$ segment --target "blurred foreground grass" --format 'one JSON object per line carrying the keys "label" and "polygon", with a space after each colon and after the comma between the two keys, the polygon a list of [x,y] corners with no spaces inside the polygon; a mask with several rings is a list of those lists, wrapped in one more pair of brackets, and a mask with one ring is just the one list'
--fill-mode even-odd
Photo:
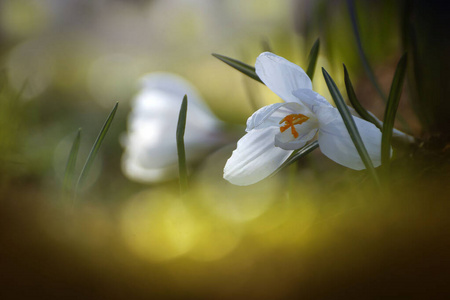
{"label": "blurred foreground grass", "polygon": [[[288,194],[284,180],[270,183],[271,194],[261,185],[253,190],[254,195],[242,194],[234,199],[207,194],[208,186],[197,187],[183,200],[164,189],[144,191],[116,207],[88,199],[74,212],[29,195],[25,198],[1,202],[0,217],[2,288],[0,293],[4,299],[31,298],[99,299],[198,298],[285,299],[299,298],[329,299],[346,298],[361,299],[400,298],[437,299],[446,294],[450,265],[448,251],[450,244],[449,223],[448,180],[430,177],[417,180],[398,180],[388,197],[382,197],[359,178],[347,173],[336,183],[305,177]],[[235,187],[221,186],[220,192],[229,195]],[[216,201],[225,201],[217,211],[209,209]],[[335,176],[343,170],[333,170]]]}

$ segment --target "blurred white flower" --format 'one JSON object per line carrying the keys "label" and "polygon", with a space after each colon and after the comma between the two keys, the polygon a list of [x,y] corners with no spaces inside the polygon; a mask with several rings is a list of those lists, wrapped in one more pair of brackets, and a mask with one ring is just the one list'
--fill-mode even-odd
{"label": "blurred white flower", "polygon": [[[255,65],[256,73],[267,86],[286,102],[266,106],[255,112],[247,121],[247,134],[238,141],[237,148],[227,162],[224,169],[224,178],[234,184],[241,185],[247,185],[255,183],[268,176],[281,166],[294,150],[299,149],[314,138],[317,134],[320,148],[323,154],[334,161],[351,169],[360,170],[365,168],[363,163],[346,128],[339,111],[320,95],[312,90],[311,80],[301,68],[283,58],[268,52],[264,52],[258,57]],[[375,125],[354,115],[354,120],[370,157],[375,167],[381,165],[381,132]]]}
{"label": "blurred white flower", "polygon": [[125,148],[122,160],[122,170],[128,178],[141,182],[158,182],[176,178],[178,174],[178,160],[176,142],[176,131],[180,107],[184,95],[188,95],[188,107],[184,141],[185,141],[186,157],[188,163],[194,162],[223,143],[222,124],[207,107],[194,88],[184,79],[176,75],[168,73],[153,73],[143,77],[141,81],[141,90],[132,102],[132,109],[128,121],[128,131],[122,142]]}

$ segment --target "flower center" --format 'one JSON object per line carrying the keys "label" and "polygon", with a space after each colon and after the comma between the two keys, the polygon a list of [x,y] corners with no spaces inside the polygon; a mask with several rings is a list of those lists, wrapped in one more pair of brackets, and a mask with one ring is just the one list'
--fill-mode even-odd
{"label": "flower center", "polygon": [[301,124],[305,122],[310,118],[302,114],[291,114],[286,116],[278,123],[280,124],[285,123],[284,125],[280,127],[280,132],[284,132],[285,131],[289,128],[291,128],[291,132],[295,139],[299,136],[299,135],[294,126],[295,125]]}

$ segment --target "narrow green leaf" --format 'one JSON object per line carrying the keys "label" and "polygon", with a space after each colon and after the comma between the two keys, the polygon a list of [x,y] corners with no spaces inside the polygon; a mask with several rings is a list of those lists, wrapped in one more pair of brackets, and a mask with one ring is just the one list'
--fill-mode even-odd
{"label": "narrow green leaf", "polygon": [[322,68],[323,75],[337,108],[341,115],[345,125],[354,144],[366,168],[369,172],[373,178],[377,185],[379,185],[379,180],[375,170],[372,162],[363,142],[353,118],[338,88],[333,80],[324,68]]}
{"label": "narrow green leaf", "polygon": [[398,107],[402,90],[403,83],[406,72],[407,62],[407,56],[405,52],[401,58],[398,63],[392,83],[389,96],[384,115],[384,121],[382,131],[381,158],[382,164],[389,164],[390,158],[392,133],[396,114]]}
{"label": "narrow green leaf", "polygon": [[320,41],[318,38],[313,45],[310,51],[308,59],[309,59],[309,62],[308,67],[306,73],[312,82],[315,71],[317,61],[320,47]]}
{"label": "narrow green leaf", "polygon": [[263,83],[256,73],[254,67],[246,64],[235,59],[230,58],[225,56],[213,53],[212,55],[225,63],[239,71],[253,79],[262,83]]}
{"label": "narrow green leaf", "polygon": [[[387,99],[385,94],[383,92],[379,83],[376,78],[363,49],[359,31],[357,18],[355,6],[353,0],[347,0],[347,5],[349,10],[353,32],[355,37],[358,49],[358,53],[363,65],[365,71],[370,81],[377,91],[384,103],[387,103]],[[399,114],[398,119],[402,126],[405,131],[411,131],[410,127],[404,118]]]}
{"label": "narrow green leaf", "polygon": [[299,159],[305,156],[311,152],[319,147],[318,141],[313,141],[315,142],[310,143],[299,149],[294,151],[288,159],[273,173],[270,175],[272,176],[276,174],[280,171],[286,167],[290,165]]}
{"label": "narrow green leaf", "polygon": [[80,127],[75,138],[72,144],[67,163],[64,176],[63,185],[63,193],[65,197],[68,196],[73,188],[73,181],[75,169],[79,148],[81,136],[81,129]]}
{"label": "narrow green leaf", "polygon": [[78,180],[76,188],[76,192],[82,187],[89,173],[92,166],[94,160],[105,137],[107,133],[115,115],[116,111],[118,107],[118,101],[114,106],[112,110],[106,120],[95,142],[94,143],[92,148],[85,163]]}
{"label": "narrow green leaf", "polygon": [[365,71],[371,82],[377,91],[384,103],[386,103],[386,97],[381,88],[376,78],[370,65],[363,49],[359,31],[357,18],[353,0],[347,0],[348,7],[353,31],[357,45],[358,51],[359,56],[363,65]]}
{"label": "narrow green leaf", "polygon": [[352,84],[346,67],[344,63],[344,72],[345,84],[350,103],[351,103],[353,107],[360,116],[367,121],[373,123],[377,128],[382,129],[382,127],[381,123],[366,110],[364,108],[360,103],[357,98],[352,85]]}
{"label": "narrow green leaf", "polygon": [[185,151],[184,138],[186,122],[187,110],[187,95],[185,95],[182,102],[180,109],[178,121],[177,126],[176,137],[177,145],[178,161],[179,169],[180,191],[182,195],[185,194],[188,188],[188,180]]}

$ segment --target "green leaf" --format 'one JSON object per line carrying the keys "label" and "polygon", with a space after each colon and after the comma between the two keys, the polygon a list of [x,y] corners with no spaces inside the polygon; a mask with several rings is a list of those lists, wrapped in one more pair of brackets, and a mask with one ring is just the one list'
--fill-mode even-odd
{"label": "green leaf", "polygon": [[[363,49],[359,31],[357,18],[355,6],[353,0],[347,0],[347,5],[349,10],[353,32],[355,37],[358,49],[358,53],[363,65],[365,71],[370,81],[377,91],[384,103],[387,103],[387,99],[380,86],[369,63],[365,53]],[[398,119],[401,124],[403,129],[410,132],[411,130],[408,124],[403,117],[399,114]]]}
{"label": "green leaf", "polygon": [[366,168],[369,172],[373,178],[377,185],[379,185],[379,180],[375,170],[372,162],[363,142],[353,118],[338,88],[333,80],[324,68],[322,68],[323,75],[326,82],[329,90],[337,107],[352,140]]}
{"label": "green leaf", "polygon": [[81,129],[80,127],[75,138],[72,144],[72,145],[66,167],[64,176],[63,185],[63,194],[66,198],[68,196],[73,188],[73,181],[76,163],[80,144],[81,134]]}
{"label": "green leaf", "polygon": [[389,164],[390,158],[391,146],[391,142],[393,129],[395,118],[399,103],[402,90],[403,83],[406,72],[407,62],[407,57],[405,52],[401,58],[398,63],[392,83],[387,104],[384,115],[384,121],[382,131],[381,158],[382,165]]}
{"label": "green leaf", "polygon": [[78,180],[76,188],[76,192],[83,186],[92,166],[93,162],[106,135],[112,122],[118,107],[118,101],[114,106],[112,110],[106,120],[95,142],[94,143],[92,148],[85,163]]}
{"label": "green leaf", "polygon": [[253,79],[262,83],[263,83],[256,73],[254,67],[246,64],[235,59],[230,58],[225,56],[213,53],[212,55],[225,63],[239,71]]}
{"label": "green leaf", "polygon": [[382,100],[386,103],[386,97],[383,92],[377,80],[369,63],[365,53],[363,49],[359,31],[357,18],[353,0],[347,0],[348,7],[353,31],[357,45],[358,51],[359,56],[363,65],[365,71],[371,82],[377,91]]}
{"label": "green leaf", "polygon": [[314,74],[318,57],[320,46],[320,41],[318,38],[313,45],[310,51],[309,58],[308,56],[309,62],[308,67],[306,73],[312,81],[313,79]]}
{"label": "green leaf", "polygon": [[184,138],[186,122],[187,110],[187,95],[185,95],[182,102],[180,110],[179,115],[177,126],[176,136],[177,146],[178,159],[179,169],[180,189],[181,195],[185,194],[188,188],[188,179],[187,172],[185,151]]}
{"label": "green leaf", "polygon": [[346,67],[344,63],[344,72],[345,84],[350,103],[351,103],[353,107],[360,116],[367,121],[373,123],[377,128],[382,129],[382,127],[381,123],[366,110],[364,108],[360,103],[357,98],[352,85],[352,84]]}
{"label": "green leaf", "polygon": [[276,174],[280,171],[286,167],[287,167],[296,161],[305,156],[311,152],[319,147],[318,141],[313,141],[315,142],[310,143],[299,149],[295,150],[285,162],[273,173],[270,175],[272,176]]}

